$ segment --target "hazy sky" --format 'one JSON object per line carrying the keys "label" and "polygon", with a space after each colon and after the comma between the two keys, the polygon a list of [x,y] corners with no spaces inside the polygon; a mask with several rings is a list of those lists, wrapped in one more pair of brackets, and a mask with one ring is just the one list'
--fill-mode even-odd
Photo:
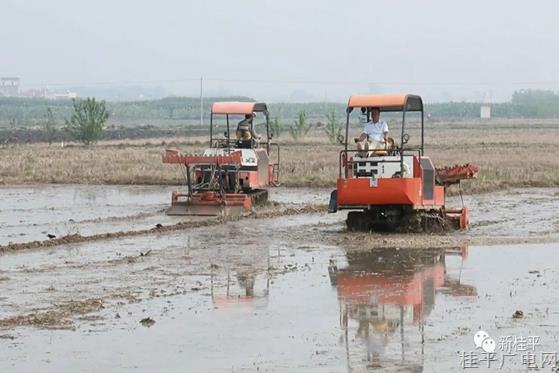
{"label": "hazy sky", "polygon": [[462,1],[440,0],[407,1],[399,0],[328,1],[308,0],[216,0],[210,1],[164,0],[155,1],[111,0],[80,1],[76,0],[2,0],[0,30],[0,76],[20,76],[25,88],[48,86],[55,88],[73,86],[116,88],[124,86],[161,87],[170,93],[196,95],[199,91],[199,77],[204,76],[206,94],[242,94],[261,99],[275,100],[304,98],[342,100],[351,93],[410,91],[424,95],[427,101],[454,99],[480,99],[488,95],[494,100],[507,100],[513,90],[523,88],[559,89],[559,1],[478,0]]}

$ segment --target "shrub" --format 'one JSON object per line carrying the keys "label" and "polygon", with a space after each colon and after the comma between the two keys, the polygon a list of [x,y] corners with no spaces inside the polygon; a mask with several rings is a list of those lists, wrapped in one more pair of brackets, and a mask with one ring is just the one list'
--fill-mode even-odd
{"label": "shrub", "polygon": [[312,126],[311,124],[306,124],[307,115],[305,111],[301,111],[298,115],[298,119],[294,121],[293,125],[289,128],[290,133],[294,140],[297,140],[304,136],[308,133]]}
{"label": "shrub", "polygon": [[103,133],[104,125],[109,117],[109,112],[108,112],[104,101],[99,102],[94,99],[96,98],[88,98],[84,100],[73,100],[73,113],[69,120],[66,120],[66,128],[75,140],[79,141],[87,145],[100,139]]}

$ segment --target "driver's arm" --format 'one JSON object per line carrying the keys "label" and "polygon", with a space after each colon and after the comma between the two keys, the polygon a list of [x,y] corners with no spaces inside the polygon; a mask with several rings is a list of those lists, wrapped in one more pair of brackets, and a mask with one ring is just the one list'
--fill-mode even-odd
{"label": "driver's arm", "polygon": [[250,130],[251,134],[253,139],[258,140],[262,139],[261,138],[256,132],[253,125],[252,127],[251,125]]}
{"label": "driver's arm", "polygon": [[388,136],[388,127],[386,122],[384,122],[383,127],[384,142],[386,143]]}
{"label": "driver's arm", "polygon": [[357,142],[361,142],[367,139],[368,137],[367,133],[366,132],[362,132],[359,137],[355,138],[356,143]]}

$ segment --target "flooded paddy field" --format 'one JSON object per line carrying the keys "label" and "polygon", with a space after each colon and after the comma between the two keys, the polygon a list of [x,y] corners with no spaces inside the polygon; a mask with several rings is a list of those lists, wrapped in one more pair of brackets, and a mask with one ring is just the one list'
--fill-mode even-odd
{"label": "flooded paddy field", "polygon": [[[3,187],[0,191],[0,245],[49,239],[49,235],[59,237],[77,234],[86,236],[103,233],[148,229],[160,224],[165,225],[175,224],[186,219],[164,215],[170,203],[170,193],[177,187],[84,185],[38,185],[19,187]],[[269,191],[271,200],[287,205],[318,204],[327,204],[329,196],[328,191],[321,189],[301,189],[275,188]]]}
{"label": "flooded paddy field", "polygon": [[[159,371],[460,371],[477,361],[479,370],[525,371],[527,352],[532,352],[541,371],[551,371],[551,355],[559,350],[559,300],[556,291],[559,280],[559,240],[558,191],[551,189],[521,189],[465,198],[472,211],[472,228],[469,232],[444,235],[351,234],[345,231],[344,214],[313,213],[242,220],[203,227],[0,254],[0,371],[34,372]],[[150,228],[156,224],[174,224],[180,218],[164,216],[170,189],[149,187],[39,186],[1,189],[0,244],[45,239],[45,234],[66,235],[77,229],[82,234]],[[270,198],[278,204],[327,204],[328,190],[275,189]],[[497,344],[492,355],[474,344],[474,336],[481,329]]]}

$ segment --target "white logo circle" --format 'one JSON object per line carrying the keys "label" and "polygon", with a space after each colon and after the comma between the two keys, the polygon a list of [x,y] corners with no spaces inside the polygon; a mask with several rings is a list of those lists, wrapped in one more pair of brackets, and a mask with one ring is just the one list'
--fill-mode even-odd
{"label": "white logo circle", "polygon": [[480,330],[476,332],[474,336],[474,343],[476,348],[478,348],[482,347],[482,344],[485,339],[489,338],[489,337],[488,333],[482,330]]}
{"label": "white logo circle", "polygon": [[496,348],[496,344],[494,340],[490,338],[487,338],[483,340],[482,344],[482,348],[485,352],[489,353],[493,353],[494,352]]}

